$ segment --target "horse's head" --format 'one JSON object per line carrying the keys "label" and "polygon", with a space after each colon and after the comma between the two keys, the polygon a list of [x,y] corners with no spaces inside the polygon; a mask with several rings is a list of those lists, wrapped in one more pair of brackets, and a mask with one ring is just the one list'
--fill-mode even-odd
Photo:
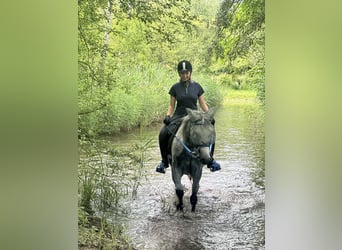
{"label": "horse's head", "polygon": [[189,142],[195,150],[197,150],[200,159],[203,164],[206,164],[213,160],[210,154],[210,148],[215,140],[215,132],[214,127],[212,123],[215,110],[211,109],[205,113],[195,110],[187,109],[189,120],[189,139],[188,137]]}

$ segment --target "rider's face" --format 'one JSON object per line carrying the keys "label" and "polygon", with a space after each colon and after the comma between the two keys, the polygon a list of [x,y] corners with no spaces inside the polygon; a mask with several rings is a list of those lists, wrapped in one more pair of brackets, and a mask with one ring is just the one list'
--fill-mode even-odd
{"label": "rider's face", "polygon": [[181,79],[181,81],[189,81],[191,76],[191,72],[189,71],[182,71],[184,72],[179,72],[179,75]]}

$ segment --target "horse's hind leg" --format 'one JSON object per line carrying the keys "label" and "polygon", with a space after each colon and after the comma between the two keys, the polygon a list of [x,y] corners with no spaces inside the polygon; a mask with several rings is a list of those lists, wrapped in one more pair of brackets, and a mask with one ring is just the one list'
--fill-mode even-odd
{"label": "horse's hind leg", "polygon": [[179,202],[177,205],[177,210],[178,210],[182,211],[184,206],[183,204],[183,200],[184,192],[183,190],[176,189],[176,192]]}

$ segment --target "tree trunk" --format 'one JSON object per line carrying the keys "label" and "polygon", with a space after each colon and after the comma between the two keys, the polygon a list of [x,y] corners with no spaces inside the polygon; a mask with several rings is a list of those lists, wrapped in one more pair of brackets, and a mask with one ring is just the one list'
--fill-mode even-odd
{"label": "tree trunk", "polygon": [[[105,69],[106,61],[109,45],[109,34],[111,29],[112,19],[112,14],[113,0],[108,0],[108,3],[106,11],[106,23],[104,37],[104,41],[103,48],[101,54],[101,62],[100,67],[102,74],[102,78],[105,74]],[[110,90],[111,90],[111,86],[109,82],[107,84],[107,89]]]}

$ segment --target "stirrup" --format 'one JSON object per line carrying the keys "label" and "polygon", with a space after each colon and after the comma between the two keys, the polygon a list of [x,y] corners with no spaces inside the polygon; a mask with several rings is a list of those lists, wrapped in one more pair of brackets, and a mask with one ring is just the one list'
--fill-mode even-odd
{"label": "stirrup", "polygon": [[210,168],[211,171],[213,172],[217,171],[221,169],[219,162],[218,164],[215,160],[213,161],[209,164],[208,163],[207,167]]}

